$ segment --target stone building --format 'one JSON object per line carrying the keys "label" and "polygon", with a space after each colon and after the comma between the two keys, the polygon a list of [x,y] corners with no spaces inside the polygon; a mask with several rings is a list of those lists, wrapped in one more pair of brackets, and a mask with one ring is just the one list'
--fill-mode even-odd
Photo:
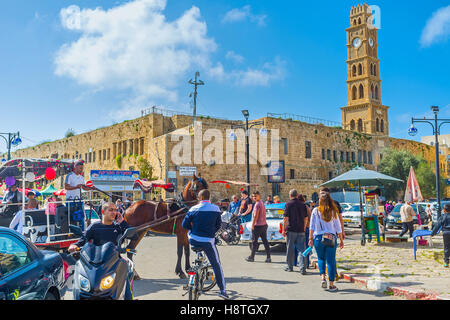
{"label": "stone building", "polygon": [[[350,26],[347,30],[347,46],[348,50],[347,77],[348,105],[342,108],[342,127],[323,121],[310,121],[304,117],[272,114],[253,121],[263,121],[267,137],[257,134],[262,125],[253,127],[250,131],[250,169],[251,183],[255,183],[263,196],[279,194],[285,201],[290,189],[295,188],[310,200],[317,191],[319,185],[359,164],[375,171],[383,155],[383,150],[388,147],[401,150],[407,150],[416,155],[422,155],[430,164],[434,163],[434,147],[423,143],[389,137],[388,107],[381,104],[380,63],[378,59],[377,30],[368,27],[368,5],[360,5],[350,10]],[[200,125],[193,126],[193,119],[191,115],[166,111],[153,107],[150,112],[136,119],[44,144],[16,151],[14,157],[64,158],[85,160],[85,179],[91,170],[138,170],[139,160],[144,159],[153,167],[153,177],[174,183],[179,193],[191,177],[184,175],[186,167],[195,169],[206,181],[221,180],[246,181],[245,147],[243,135],[234,141],[230,139],[232,126],[243,125],[243,121],[236,121],[206,117],[196,117]],[[266,173],[270,160],[284,161],[284,183],[269,183]],[[240,191],[240,186],[217,184],[209,183],[213,198],[217,200],[230,197]],[[447,154],[441,154],[441,161],[448,173]],[[271,145],[278,145],[278,157],[272,158],[276,152]],[[179,157],[187,157],[188,161],[180,162]],[[447,187],[447,197],[450,191]]]}

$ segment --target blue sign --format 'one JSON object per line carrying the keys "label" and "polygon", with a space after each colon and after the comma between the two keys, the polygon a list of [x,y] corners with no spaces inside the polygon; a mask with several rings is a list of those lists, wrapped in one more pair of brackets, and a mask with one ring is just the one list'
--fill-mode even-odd
{"label": "blue sign", "polygon": [[446,184],[449,185],[450,185],[450,179],[446,179]]}
{"label": "blue sign", "polygon": [[113,170],[112,170],[91,170],[90,175],[91,180],[94,181],[134,181],[140,178],[140,172],[138,171]]}
{"label": "blue sign", "polygon": [[271,183],[284,183],[285,181],[285,164],[284,160],[279,160],[281,161],[271,161],[268,170],[268,182]]}

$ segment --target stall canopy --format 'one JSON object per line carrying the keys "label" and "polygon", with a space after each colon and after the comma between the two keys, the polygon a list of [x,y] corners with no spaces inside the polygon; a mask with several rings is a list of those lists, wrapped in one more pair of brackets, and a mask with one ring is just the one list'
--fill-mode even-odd
{"label": "stall canopy", "polygon": [[45,196],[51,196],[54,192],[58,191],[57,190],[51,183],[48,187],[41,191],[41,194]]}

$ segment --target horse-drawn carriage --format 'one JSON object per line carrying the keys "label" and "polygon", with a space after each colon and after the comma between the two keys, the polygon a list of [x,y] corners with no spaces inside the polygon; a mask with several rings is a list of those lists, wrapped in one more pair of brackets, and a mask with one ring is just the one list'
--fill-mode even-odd
{"label": "horse-drawn carriage", "polygon": [[54,180],[71,172],[73,168],[73,160],[43,159],[29,159],[21,158],[5,162],[0,168],[0,182],[8,187],[12,185],[21,186],[21,201],[7,204],[7,199],[3,199],[3,205],[0,211],[0,226],[13,228],[26,237],[39,248],[65,252],[69,245],[78,241],[77,237],[70,232],[69,225],[85,226],[90,224],[93,217],[98,218],[97,214],[100,200],[91,200],[91,192],[85,192],[87,199],[79,199],[67,201],[58,200],[45,203],[40,209],[27,209],[26,202],[27,198],[26,193],[27,187],[42,186],[44,181]]}

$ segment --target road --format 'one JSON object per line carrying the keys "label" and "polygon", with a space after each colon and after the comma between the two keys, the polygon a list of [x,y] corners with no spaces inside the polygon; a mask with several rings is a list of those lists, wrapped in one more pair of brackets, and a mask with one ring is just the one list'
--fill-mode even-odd
{"label": "road", "polygon": [[[244,260],[249,254],[248,245],[241,244],[236,246],[223,245],[218,247],[219,252],[222,263],[228,291],[231,299],[257,299],[261,300],[270,299],[304,300],[333,299],[363,300],[386,299],[392,300],[398,298],[368,291],[358,285],[342,281],[335,283],[340,291],[332,293],[323,290],[320,285],[320,276],[317,270],[308,269],[308,275],[301,275],[296,267],[293,272],[284,272],[285,260],[285,252],[281,248],[273,247],[272,258],[272,263],[265,263],[265,251],[259,251],[256,256],[255,262],[251,263]],[[188,296],[181,296],[185,291],[181,288],[186,284],[187,280],[178,279],[174,272],[176,260],[176,238],[168,236],[151,236],[143,238],[138,248],[138,253],[135,259],[137,271],[143,280],[134,282],[134,296],[140,300],[156,300],[160,299],[177,300],[185,300]],[[217,286],[209,292],[201,296],[200,300],[220,299],[217,295],[219,291]],[[191,262],[195,257],[195,253],[191,252]],[[360,241],[357,235],[354,241]]]}
{"label": "road", "polygon": [[[228,292],[232,300],[273,300],[319,300],[323,299],[334,300],[398,300],[398,297],[388,296],[378,292],[371,292],[355,284],[342,280],[337,282],[338,292],[331,293],[321,288],[320,276],[317,270],[308,269],[308,275],[301,275],[298,268],[294,268],[294,272],[285,272],[285,251],[279,247],[272,247],[272,263],[264,263],[265,255],[262,244],[255,258],[255,262],[251,263],[244,260],[249,254],[248,244],[240,244],[236,246],[223,245],[218,248],[223,267]],[[134,282],[134,296],[140,300],[187,300],[187,296],[181,296],[185,292],[182,287],[186,284],[188,280],[178,278],[174,272],[176,260],[176,238],[171,236],[157,235],[149,235],[142,240],[137,249],[138,253],[135,257],[136,269],[142,279]],[[217,300],[219,292],[217,286],[210,291],[200,296],[200,300]],[[360,235],[349,236],[346,241],[359,241]],[[73,295],[69,291],[63,299],[71,300]],[[191,252],[191,261],[195,260],[195,253]],[[184,256],[182,263],[184,267]]]}

